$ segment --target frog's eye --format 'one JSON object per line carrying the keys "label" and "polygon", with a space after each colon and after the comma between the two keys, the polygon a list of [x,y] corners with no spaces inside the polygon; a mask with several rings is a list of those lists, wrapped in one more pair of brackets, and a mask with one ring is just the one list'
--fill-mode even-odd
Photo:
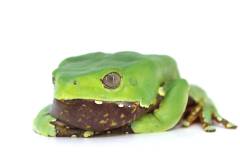
{"label": "frog's eye", "polygon": [[102,80],[101,80],[105,88],[114,89],[118,87],[119,87],[121,81],[121,77],[118,73],[114,72],[113,72],[106,74]]}

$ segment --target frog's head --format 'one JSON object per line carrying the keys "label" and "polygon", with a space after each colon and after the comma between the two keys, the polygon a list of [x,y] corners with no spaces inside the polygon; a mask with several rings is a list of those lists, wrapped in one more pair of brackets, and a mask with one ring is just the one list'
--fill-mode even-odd
{"label": "frog's head", "polygon": [[159,84],[155,70],[156,66],[152,61],[145,56],[134,52],[121,52],[114,54],[108,54],[97,52],[99,53],[92,53],[80,56],[68,58],[61,62],[58,68],[53,73],[53,78],[55,89],[54,98],[60,100],[71,100],[75,99],[94,100],[100,103],[103,101],[114,102],[138,102],[143,107],[147,107],[155,100]]}

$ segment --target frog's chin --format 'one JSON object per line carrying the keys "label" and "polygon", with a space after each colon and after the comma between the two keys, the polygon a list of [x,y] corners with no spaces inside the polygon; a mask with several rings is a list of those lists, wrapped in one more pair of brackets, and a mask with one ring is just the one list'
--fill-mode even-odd
{"label": "frog's chin", "polygon": [[84,99],[62,100],[54,99],[54,102],[50,110],[50,114],[57,119],[65,123],[70,126],[78,128],[85,130],[98,131],[105,131],[111,129],[118,128],[132,123],[136,119],[145,114],[153,110],[156,105],[152,105],[152,107],[144,108],[140,106],[139,102],[132,102],[114,101],[112,102],[108,101],[90,100]]}

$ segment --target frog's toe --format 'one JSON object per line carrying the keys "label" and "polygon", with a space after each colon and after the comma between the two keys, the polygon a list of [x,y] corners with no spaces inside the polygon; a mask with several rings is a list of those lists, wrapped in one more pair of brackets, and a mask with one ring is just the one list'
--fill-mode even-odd
{"label": "frog's toe", "polygon": [[207,132],[215,132],[216,130],[214,126],[212,125],[205,125],[204,130]]}
{"label": "frog's toe", "polygon": [[215,132],[216,130],[214,126],[213,127],[212,116],[211,112],[202,112],[200,115],[200,121],[201,125],[204,130],[204,131],[209,132]]}
{"label": "frog's toe", "polygon": [[224,118],[221,117],[218,113],[214,113],[213,116],[214,120],[219,124],[222,124],[225,128],[230,129],[236,129],[237,127],[238,126],[230,122]]}

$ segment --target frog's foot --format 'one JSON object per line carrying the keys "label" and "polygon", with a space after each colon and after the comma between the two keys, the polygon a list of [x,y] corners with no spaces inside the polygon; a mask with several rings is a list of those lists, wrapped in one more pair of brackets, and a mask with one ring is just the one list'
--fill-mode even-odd
{"label": "frog's foot", "polygon": [[55,126],[51,123],[54,122],[56,119],[50,115],[49,114],[49,108],[52,106],[50,105],[46,107],[41,110],[38,114],[34,120],[33,125],[33,130],[39,134],[42,135],[51,137],[55,137],[56,135],[56,133]]}
{"label": "frog's foot", "polygon": [[214,113],[213,116],[213,117],[217,123],[221,124],[226,128],[231,129],[235,129],[238,127],[236,125],[221,117],[218,113]]}
{"label": "frog's foot", "polygon": [[213,132],[216,130],[213,124],[213,121],[215,121],[219,124],[221,124],[226,128],[230,129],[234,129],[238,127],[237,126],[225,119],[220,116],[214,106],[205,106],[198,104],[197,104],[188,109],[187,115],[184,116],[183,121],[183,125],[184,127],[188,127],[195,122],[200,121],[202,128],[207,132]]}
{"label": "frog's foot", "polygon": [[214,106],[205,106],[207,107],[203,107],[203,110],[201,114],[200,113],[200,118],[201,124],[203,128],[206,132],[214,132],[216,130],[214,126],[213,125],[213,121],[214,121],[219,124],[222,124],[225,128],[229,129],[233,129],[237,128],[237,126],[225,119],[221,116],[219,114]]}

